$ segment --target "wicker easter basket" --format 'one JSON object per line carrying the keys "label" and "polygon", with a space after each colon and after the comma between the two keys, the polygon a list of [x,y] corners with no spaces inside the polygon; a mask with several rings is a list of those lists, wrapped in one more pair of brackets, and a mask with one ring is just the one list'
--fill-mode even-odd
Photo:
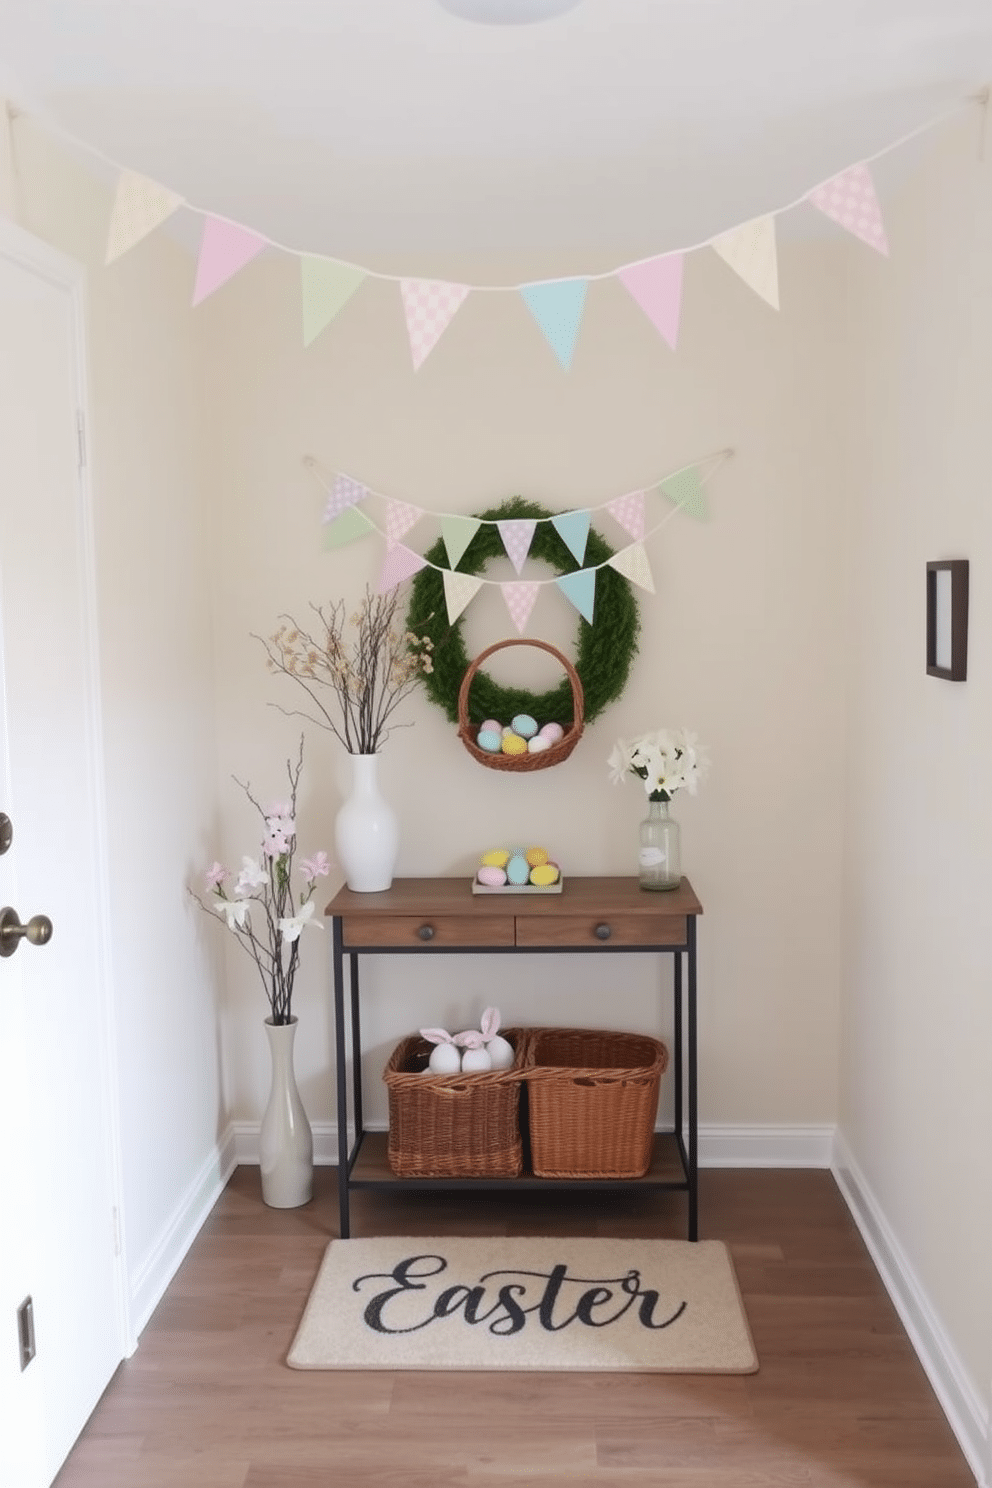
{"label": "wicker easter basket", "polygon": [[[492,769],[522,773],[546,768],[562,763],[570,756],[582,734],[584,718],[584,694],[580,679],[572,663],[553,646],[543,641],[524,638],[511,638],[496,643],[484,650],[468,667],[461,682],[458,698],[458,734],[469,753],[478,763]],[[562,739],[545,751],[512,755],[482,750],[474,740],[479,726],[469,723],[468,708],[469,693],[477,670],[484,661],[499,650],[520,645],[536,647],[549,653],[559,661],[567,675],[573,698],[573,721],[565,729]]]}

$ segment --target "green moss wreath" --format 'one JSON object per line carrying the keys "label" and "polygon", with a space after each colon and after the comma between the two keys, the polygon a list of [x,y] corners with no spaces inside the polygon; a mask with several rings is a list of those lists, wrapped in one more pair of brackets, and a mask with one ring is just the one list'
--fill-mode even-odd
{"label": "green moss wreath", "polygon": [[[574,667],[583,686],[585,722],[590,722],[623,693],[635,653],[639,624],[637,605],[628,580],[605,564],[615,551],[593,530],[589,531],[584,565],[580,565],[549,519],[555,514],[519,496],[478,514],[482,523],[456,566],[455,571],[477,576],[489,561],[506,553],[495,521],[538,519],[529,555],[545,561],[560,574],[575,572],[584,566],[598,565],[593,625],[580,616]],[[408,628],[419,636],[429,636],[433,643],[433,671],[424,678],[427,693],[453,723],[458,723],[458,693],[469,662],[462,635],[462,616],[452,625],[448,623],[442,574],[437,567],[424,567],[414,578],[407,618]],[[490,717],[508,722],[517,714],[526,713],[541,721],[570,722],[574,704],[567,676],[556,689],[538,695],[520,688],[499,686],[480,669],[473,678],[468,704],[470,721],[477,724]],[[425,555],[430,564],[449,567],[444,541],[440,538]]]}

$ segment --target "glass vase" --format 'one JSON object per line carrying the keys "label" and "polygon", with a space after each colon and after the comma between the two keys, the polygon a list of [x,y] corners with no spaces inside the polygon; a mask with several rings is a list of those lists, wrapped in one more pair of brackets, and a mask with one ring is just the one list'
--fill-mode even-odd
{"label": "glass vase", "polygon": [[649,815],[640,823],[639,882],[641,889],[652,891],[669,891],[677,889],[681,881],[680,858],[680,834],[678,822],[669,815],[669,802],[651,800],[648,807]]}

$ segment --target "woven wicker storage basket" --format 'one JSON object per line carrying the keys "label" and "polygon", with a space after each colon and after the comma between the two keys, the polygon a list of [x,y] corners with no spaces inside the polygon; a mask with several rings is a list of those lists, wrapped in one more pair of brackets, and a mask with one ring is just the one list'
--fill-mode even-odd
{"label": "woven wicker storage basket", "polygon": [[662,1042],[646,1035],[583,1029],[551,1028],[528,1030],[525,1052],[531,1155],[534,1175],[545,1177],[642,1177],[650,1166],[661,1076],[668,1064],[668,1051]]}
{"label": "woven wicker storage basket", "polygon": [[[557,649],[546,642],[524,638],[510,638],[493,644],[481,653],[468,667],[461,682],[458,698],[458,734],[470,755],[479,763],[491,769],[521,773],[543,769],[562,763],[570,756],[583,732],[584,722],[584,694],[581,681],[572,663]],[[500,649],[521,645],[531,646],[548,652],[558,660],[567,674],[572,693],[573,720],[564,730],[563,738],[548,749],[541,752],[510,755],[482,750],[475,741],[479,726],[469,722],[469,695],[472,682],[481,663]]]}
{"label": "woven wicker storage basket", "polygon": [[433,1046],[417,1034],[402,1040],[389,1060],[382,1075],[388,1089],[389,1113],[388,1159],[391,1170],[400,1177],[448,1177],[519,1176],[523,1160],[519,1112],[525,1042],[521,1029],[501,1029],[517,1053],[511,1070],[441,1076],[424,1072]]}

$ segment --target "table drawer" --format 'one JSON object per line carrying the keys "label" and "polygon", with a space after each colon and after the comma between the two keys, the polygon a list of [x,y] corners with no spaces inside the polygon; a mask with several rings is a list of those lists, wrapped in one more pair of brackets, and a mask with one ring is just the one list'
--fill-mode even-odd
{"label": "table drawer", "polygon": [[378,915],[373,917],[343,915],[342,920],[343,947],[346,951],[353,947],[386,947],[404,950],[433,949],[448,947],[471,947],[488,948],[514,945],[514,919],[512,914],[471,915],[435,916]]}
{"label": "table drawer", "polygon": [[591,947],[682,946],[686,944],[687,930],[686,917],[657,914],[615,914],[587,915],[556,915],[552,918],[521,916],[516,920],[516,943],[518,947]]}

